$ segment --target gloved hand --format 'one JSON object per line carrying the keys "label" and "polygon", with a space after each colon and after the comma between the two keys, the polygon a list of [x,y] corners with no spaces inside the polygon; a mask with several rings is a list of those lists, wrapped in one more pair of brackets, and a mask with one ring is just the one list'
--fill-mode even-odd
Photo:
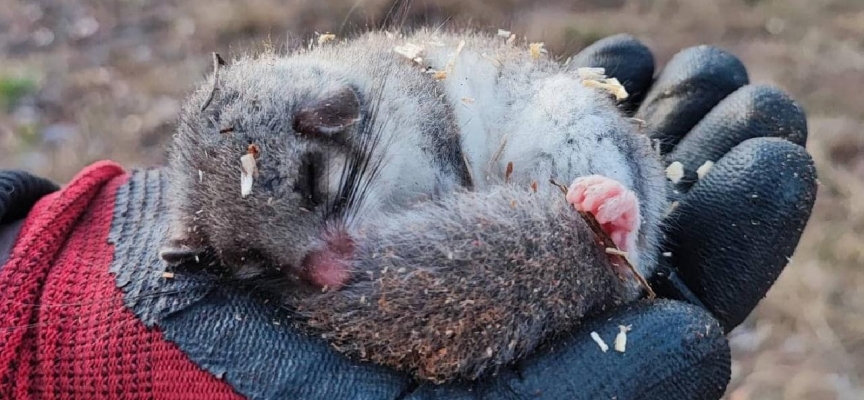
{"label": "gloved hand", "polygon": [[[783,92],[770,86],[749,85],[746,69],[733,55],[705,45],[678,52],[654,81],[654,58],[647,48],[631,36],[615,35],[589,46],[571,60],[572,67],[604,67],[607,75],[619,78],[631,95],[621,107],[645,123],[646,132],[657,140],[667,165],[680,162],[684,173],[671,195],[676,205],[665,222],[663,272],[651,282],[663,299],[639,302],[595,318],[547,351],[538,353],[495,380],[478,385],[470,397],[575,399],[614,398],[622,399],[721,398],[728,383],[730,371],[729,348],[724,335],[743,321],[772,285],[790,258],[809,218],[816,195],[815,168],[806,150],[807,126],[804,111]],[[589,335],[593,330],[611,346],[620,325],[633,327],[627,335],[626,353],[602,353]],[[419,388],[416,398],[443,398],[441,389]]]}
{"label": "gloved hand", "polygon": [[[0,269],[0,275],[30,282],[27,291],[0,286],[15,302],[0,304],[33,332],[7,331],[0,338],[8,357],[0,366],[0,388],[15,388],[16,393],[99,393],[108,399],[121,392],[127,396],[206,398],[222,397],[330,399],[337,398],[474,399],[721,398],[730,377],[730,356],[725,334],[742,321],[777,278],[796,246],[815,200],[815,170],[805,149],[806,121],[803,111],[779,89],[749,85],[745,68],[733,56],[708,46],[681,51],[655,79],[653,54],[633,38],[618,35],[595,43],[572,59],[571,66],[601,67],[624,84],[631,96],[622,107],[646,123],[646,132],[658,139],[667,163],[681,162],[684,173],[672,196],[678,204],[667,220],[662,273],[651,284],[662,298],[637,302],[586,321],[580,328],[498,374],[473,383],[441,386],[414,383],[403,375],[379,366],[350,361],[320,340],[296,332],[280,311],[258,298],[254,291],[181,272],[167,280],[157,252],[166,228],[164,178],[158,170],[139,171],[126,175],[114,164],[94,165],[33,214],[20,254]],[[43,313],[28,305],[39,299],[76,305]],[[611,349],[620,326],[630,326],[625,353]],[[22,184],[13,182],[14,191],[0,190],[0,204],[13,204],[18,210],[26,201],[9,201]],[[80,301],[95,296],[122,296],[122,302]],[[604,353],[589,333],[596,332],[611,348]],[[696,171],[708,160],[716,163],[701,179]],[[56,236],[64,228],[64,238],[39,236],[42,228]],[[13,220],[0,209],[0,226]],[[28,248],[51,266],[29,257]],[[37,356],[46,350],[61,357]]]}
{"label": "gloved hand", "polygon": [[[811,213],[816,194],[815,169],[806,149],[807,127],[805,112],[785,93],[771,86],[749,85],[746,69],[737,58],[719,49],[705,45],[680,51],[654,80],[654,59],[650,50],[631,36],[617,35],[596,42],[572,58],[571,67],[605,67],[607,75],[618,78],[631,96],[621,105],[627,113],[645,122],[646,132],[657,141],[667,165],[679,162],[684,172],[672,191],[673,210],[666,219],[661,273],[651,283],[662,299],[638,302],[589,320],[571,335],[496,377],[465,388],[421,386],[406,398],[427,399],[437,398],[660,399],[714,399],[721,398],[729,381],[731,362],[725,334],[742,322],[775,281],[793,253]],[[630,326],[625,353],[603,352],[590,336],[595,331],[611,348],[620,326]]]}

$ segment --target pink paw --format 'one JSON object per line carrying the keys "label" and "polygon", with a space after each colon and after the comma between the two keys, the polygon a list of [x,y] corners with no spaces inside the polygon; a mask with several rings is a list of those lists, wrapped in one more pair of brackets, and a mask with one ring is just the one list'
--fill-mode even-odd
{"label": "pink paw", "polygon": [[617,246],[623,251],[628,252],[631,263],[635,263],[635,246],[640,220],[638,200],[635,194],[617,181],[600,175],[592,175],[575,179],[569,188],[566,199],[578,211],[591,213]]}

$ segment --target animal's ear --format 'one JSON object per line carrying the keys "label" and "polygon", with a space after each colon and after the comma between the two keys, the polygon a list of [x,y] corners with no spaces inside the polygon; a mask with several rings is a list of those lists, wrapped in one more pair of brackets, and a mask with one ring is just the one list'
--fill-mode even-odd
{"label": "animal's ear", "polygon": [[317,99],[301,108],[294,116],[294,129],[298,134],[307,135],[323,135],[327,136],[341,132],[358,122],[360,118],[360,103],[357,93],[351,87],[344,87],[320,99]]}

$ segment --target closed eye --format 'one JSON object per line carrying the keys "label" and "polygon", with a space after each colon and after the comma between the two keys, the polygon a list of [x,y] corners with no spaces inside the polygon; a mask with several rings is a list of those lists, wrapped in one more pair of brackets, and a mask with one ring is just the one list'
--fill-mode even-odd
{"label": "closed eye", "polygon": [[322,204],[323,200],[322,188],[320,182],[323,177],[324,167],[323,156],[319,153],[306,153],[301,159],[296,190],[302,195],[304,207],[311,210]]}

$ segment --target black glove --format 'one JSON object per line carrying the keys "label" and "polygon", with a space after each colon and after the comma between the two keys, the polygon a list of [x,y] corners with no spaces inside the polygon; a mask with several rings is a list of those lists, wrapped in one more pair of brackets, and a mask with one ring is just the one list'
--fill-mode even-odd
{"label": "black glove", "polygon": [[[748,85],[747,71],[737,58],[717,48],[704,46],[687,49],[675,55],[656,80],[652,82],[653,60],[648,49],[631,37],[620,35],[596,42],[573,59],[575,65],[605,65],[608,73],[619,78],[633,95],[624,107],[646,122],[653,138],[657,139],[667,164],[681,162],[685,173],[670,195],[679,205],[665,222],[667,238],[664,251],[672,253],[667,271],[680,274],[687,287],[679,286],[673,279],[658,283],[678,292],[677,297],[698,301],[716,317],[727,332],[742,322],[775,281],[795,249],[811,212],[816,193],[815,170],[806,149],[807,122],[804,110],[780,89],[763,85]],[[716,163],[700,183],[697,171],[707,161]],[[695,293],[695,299],[687,294],[687,288]]]}
{"label": "black glove", "polygon": [[23,223],[23,219],[34,204],[42,197],[59,189],[55,183],[47,179],[30,174],[24,171],[16,170],[0,171],[0,269],[6,262],[9,254],[17,236],[18,231]]}
{"label": "black glove", "polygon": [[[662,272],[651,283],[664,299],[639,302],[595,318],[547,350],[540,351],[502,375],[458,392],[453,388],[420,387],[412,398],[520,398],[714,399],[722,397],[730,376],[730,353],[724,334],[742,322],[772,285],[792,255],[810,215],[816,194],[815,169],[805,147],[807,133],[806,118],[802,109],[782,91],[768,86],[749,85],[745,67],[733,56],[714,47],[702,46],[683,50],[672,59],[655,81],[652,52],[631,36],[618,35],[597,42],[570,60],[573,67],[605,67],[607,75],[619,78],[631,95],[621,108],[645,122],[650,135],[657,140],[667,163],[683,163],[684,175],[672,192],[672,200],[679,204],[665,221],[665,239]],[[621,325],[631,325],[625,353],[601,352],[589,335],[594,330],[611,345]],[[708,160],[716,164],[699,180],[697,170]]]}

